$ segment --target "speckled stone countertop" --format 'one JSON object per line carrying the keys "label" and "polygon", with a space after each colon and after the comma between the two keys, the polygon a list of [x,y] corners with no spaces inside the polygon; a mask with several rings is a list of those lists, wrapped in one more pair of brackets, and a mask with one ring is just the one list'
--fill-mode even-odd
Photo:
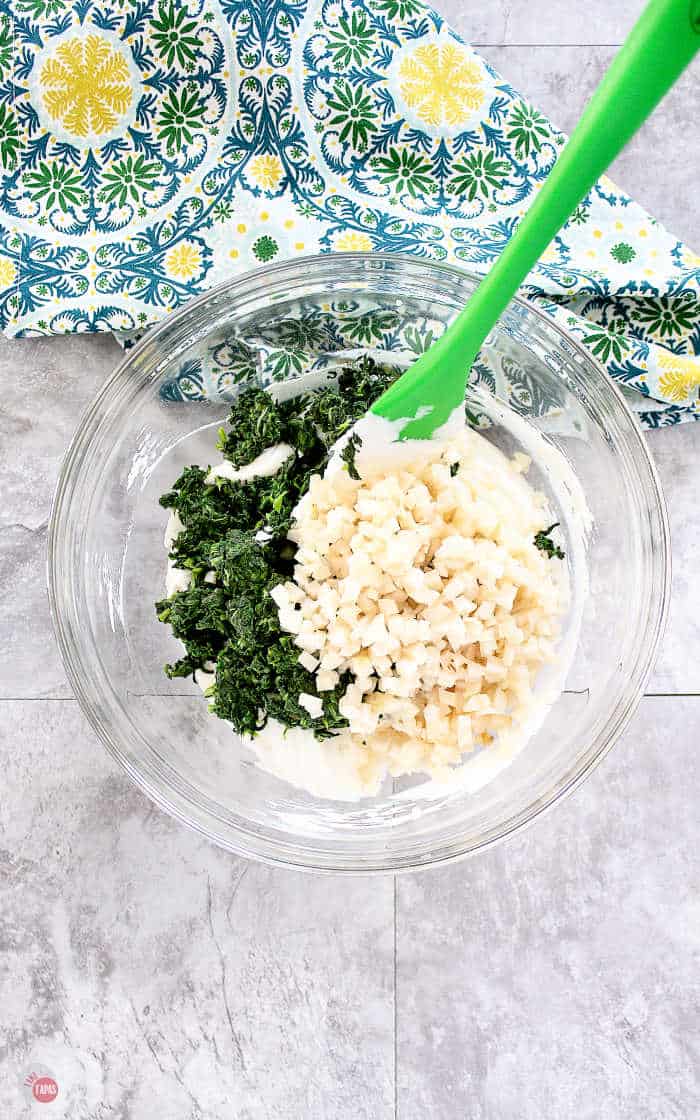
{"label": "speckled stone countertop", "polygon": [[[49,506],[60,462],[82,410],[119,358],[110,337],[0,342],[0,774],[0,1118],[65,1117],[75,1120],[538,1120],[686,1120],[699,1115],[697,1003],[698,890],[696,791],[700,734],[700,612],[698,608],[700,425],[649,435],[669,504],[675,567],[670,625],[648,693],[624,738],[577,793],[516,840],[453,868],[396,879],[323,879],[282,872],[231,858],[161,814],[132,786],[95,739],[73,700],[52,635],[45,590],[45,550]],[[479,5],[443,0],[438,6],[512,81],[568,130],[642,1],[489,0]],[[697,185],[700,166],[696,63],[612,171],[613,177],[680,237],[699,247]],[[54,1074],[60,1094],[50,1105],[28,1101],[21,1081],[31,1072]]]}

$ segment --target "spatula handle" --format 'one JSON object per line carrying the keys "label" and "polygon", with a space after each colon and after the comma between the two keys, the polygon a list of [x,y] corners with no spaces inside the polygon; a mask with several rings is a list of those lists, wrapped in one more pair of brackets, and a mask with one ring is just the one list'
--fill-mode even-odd
{"label": "spatula handle", "polygon": [[578,124],[508,244],[450,327],[372,406],[372,411],[389,419],[416,417],[403,427],[400,438],[428,438],[463,398],[467,375],[488,332],[492,329],[536,262],[580,202],[656,106],[700,48],[700,0],[651,0],[587,105]]}
{"label": "spatula handle", "polygon": [[651,0],[587,105],[578,124],[513,237],[446,335],[453,333],[457,344],[461,319],[469,336],[459,339],[460,352],[467,361],[473,361],[484,338],[509,303],[533,266],[581,201],[678,78],[700,47],[700,0]]}

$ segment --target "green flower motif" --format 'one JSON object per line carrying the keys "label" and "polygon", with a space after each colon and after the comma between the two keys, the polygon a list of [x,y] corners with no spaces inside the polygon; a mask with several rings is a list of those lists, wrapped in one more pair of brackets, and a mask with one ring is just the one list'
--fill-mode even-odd
{"label": "green flower motif", "polygon": [[431,163],[423,156],[406,148],[400,149],[392,148],[386,157],[379,157],[371,163],[378,168],[381,184],[392,185],[398,194],[407,191],[414,199],[419,194],[429,194],[435,192],[436,186],[431,177]]}
{"label": "green flower motif", "polygon": [[50,210],[56,203],[65,214],[70,204],[79,205],[86,201],[87,195],[83,189],[80,173],[67,166],[56,163],[50,164],[42,161],[37,171],[26,174],[25,183],[33,200],[41,200],[45,209]]}
{"label": "green flower motif", "polygon": [[270,376],[272,380],[277,381],[286,380],[291,375],[299,374],[302,370],[306,356],[304,350],[286,349],[270,350],[265,362],[263,376]]}
{"label": "green flower motif", "polygon": [[589,208],[582,204],[579,204],[569,219],[569,223],[575,225],[583,225],[588,221],[589,215]]}
{"label": "green flower motif", "polygon": [[600,325],[594,327],[583,337],[583,341],[591,350],[593,354],[604,362],[608,361],[611,355],[619,362],[625,352],[630,351],[630,343],[625,336],[624,323],[621,319],[610,323],[607,327]]}
{"label": "green flower motif", "polygon": [[0,72],[9,72],[12,56],[12,52],[13,46],[11,25],[8,17],[4,15],[0,15]]}
{"label": "green flower motif", "polygon": [[656,298],[649,298],[635,310],[633,317],[651,333],[663,338],[681,334],[685,330],[691,330],[700,315],[700,307],[692,293],[688,293],[689,298],[685,298],[683,301],[663,295]]}
{"label": "green flower motif", "polygon": [[233,216],[233,208],[231,203],[223,201],[215,205],[213,209],[213,215],[215,220],[219,222],[223,222],[231,220]]}
{"label": "green flower motif", "polygon": [[381,339],[383,334],[396,328],[397,324],[397,316],[395,312],[390,310],[371,312],[346,321],[344,332],[348,338],[358,342],[368,344]]}
{"label": "green flower motif", "polygon": [[142,191],[151,189],[157,177],[159,166],[156,162],[147,162],[144,156],[140,155],[135,158],[130,155],[114,164],[112,169],[104,173],[104,186],[99,193],[100,200],[108,202],[116,202],[120,206],[124,206],[129,195],[134,202],[139,202]]}
{"label": "green flower motif", "polygon": [[37,21],[43,17],[48,17],[57,15],[65,10],[67,6],[66,0],[18,0],[17,6],[17,10],[22,13],[31,14]]}
{"label": "green flower motif", "polygon": [[478,193],[487,199],[493,190],[502,187],[507,178],[510,168],[507,161],[497,159],[492,153],[479,150],[462,161],[454,164],[454,178],[448,183],[448,187],[454,194],[465,195],[469,201],[473,201]]}
{"label": "green flower motif", "polygon": [[217,368],[222,371],[218,376],[219,385],[232,383],[237,384],[256,381],[258,370],[256,352],[238,339],[236,342],[226,342],[222,345],[213,349],[212,356]]}
{"label": "green flower motif", "polygon": [[10,170],[15,167],[20,149],[20,138],[16,118],[10,107],[4,103],[0,103],[0,164]]}
{"label": "green flower motif", "polygon": [[425,10],[425,6],[421,0],[378,0],[372,5],[377,11],[385,12],[389,20],[393,20],[397,19],[402,20],[413,17]]}
{"label": "green flower motif", "polygon": [[273,259],[279,251],[279,246],[276,240],[268,235],[263,235],[256,240],[252,246],[252,252],[258,261],[265,263]]}
{"label": "green flower motif", "polygon": [[188,18],[189,13],[184,7],[176,8],[173,0],[168,7],[161,4],[158,9],[158,17],[151,20],[152,37],[159,55],[171,66],[175,58],[180,66],[194,62],[197,54],[198,38],[196,34],[197,21]]}
{"label": "green flower motif", "polygon": [[328,38],[329,49],[333,52],[333,64],[338,67],[347,67],[353,62],[359,66],[370,56],[374,37],[372,29],[368,26],[366,14],[354,11],[349,21],[345,15],[339,19],[337,28],[330,32]]}
{"label": "green flower motif", "polygon": [[539,152],[543,140],[547,139],[550,135],[546,120],[538,111],[524,102],[520,102],[510,115],[507,138],[515,143],[516,156],[520,158],[527,157],[533,152]]}
{"label": "green flower motif", "polygon": [[407,326],[402,333],[403,339],[408,349],[418,355],[424,353],[430,346],[434,340],[434,332],[430,329],[424,332],[420,330],[417,326]]}
{"label": "green flower motif", "polygon": [[627,264],[634,260],[637,254],[634,248],[626,242],[619,242],[610,249],[611,255],[618,263]]}
{"label": "green flower motif", "polygon": [[303,319],[292,318],[281,321],[276,330],[276,335],[284,346],[291,349],[320,349],[329,342],[328,328],[313,317]]}
{"label": "green flower motif", "polygon": [[366,149],[370,134],[376,131],[376,114],[374,110],[371,96],[365,92],[363,87],[359,86],[354,89],[346,82],[337,82],[334,87],[333,96],[327,99],[327,106],[336,113],[327,123],[342,127],[339,136],[341,143],[351,137],[352,146],[360,152]]}
{"label": "green flower motif", "polygon": [[168,99],[161,112],[158,122],[159,126],[158,137],[167,140],[167,152],[171,154],[181,149],[184,143],[189,144],[193,139],[194,130],[202,125],[201,119],[205,110],[205,105],[198,103],[198,94],[196,90],[190,93],[184,88],[179,95],[173,90],[169,90]]}

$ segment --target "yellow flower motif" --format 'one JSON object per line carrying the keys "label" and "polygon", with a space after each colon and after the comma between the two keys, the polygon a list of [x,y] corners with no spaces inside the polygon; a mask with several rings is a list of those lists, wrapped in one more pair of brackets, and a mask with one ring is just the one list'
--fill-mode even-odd
{"label": "yellow flower motif", "polygon": [[658,362],[660,369],[667,371],[659,378],[659,388],[666,398],[674,402],[687,401],[691,390],[700,388],[700,356],[681,356],[668,353],[663,353]]}
{"label": "yellow flower motif", "polygon": [[125,56],[109,41],[94,33],[84,38],[76,37],[65,40],[58,46],[55,56],[47,60],[41,70],[40,83],[44,93],[44,104],[51,117],[61,122],[66,129],[77,136],[102,135],[110,131],[129,108],[132,98],[130,75]]}
{"label": "yellow flower motif", "polygon": [[549,264],[559,262],[559,254],[555,244],[551,243],[545,250],[539,259],[539,263],[544,264]]}
{"label": "yellow flower motif", "polygon": [[333,242],[334,249],[341,251],[370,251],[372,248],[372,242],[370,237],[362,232],[350,230],[334,235]]}
{"label": "yellow flower motif", "polygon": [[9,288],[16,281],[16,268],[14,263],[9,257],[0,256],[0,288]]}
{"label": "yellow flower motif", "polygon": [[166,255],[164,261],[166,272],[169,277],[185,280],[190,280],[200,272],[202,261],[201,252],[198,246],[190,241],[185,240],[170,249]]}
{"label": "yellow flower motif", "polygon": [[277,188],[283,176],[283,168],[279,157],[268,154],[263,154],[253,158],[250,162],[248,169],[248,175],[255,185],[267,190],[273,190]]}
{"label": "yellow flower motif", "polygon": [[693,269],[700,268],[700,254],[696,253],[688,248],[684,246],[681,253],[683,267]]}
{"label": "yellow flower motif", "polygon": [[468,115],[468,110],[479,109],[484,99],[481,68],[462,47],[455,43],[448,42],[443,44],[424,44],[416,48],[409,57],[405,58],[399,67],[400,90],[408,106],[415,111],[420,120],[431,126],[461,124]]}

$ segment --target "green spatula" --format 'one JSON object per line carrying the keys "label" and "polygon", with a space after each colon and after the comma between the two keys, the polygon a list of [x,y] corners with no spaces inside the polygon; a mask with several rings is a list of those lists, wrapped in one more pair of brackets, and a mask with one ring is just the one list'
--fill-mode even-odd
{"label": "green spatula", "polygon": [[700,48],[700,0],[651,0],[602,80],[539,193],[503,252],[448,330],[373,404],[371,412],[392,421],[411,418],[401,431],[400,438],[427,439],[463,401],[470,369],[484,340],[542,253],[592,186],[650,114]]}

